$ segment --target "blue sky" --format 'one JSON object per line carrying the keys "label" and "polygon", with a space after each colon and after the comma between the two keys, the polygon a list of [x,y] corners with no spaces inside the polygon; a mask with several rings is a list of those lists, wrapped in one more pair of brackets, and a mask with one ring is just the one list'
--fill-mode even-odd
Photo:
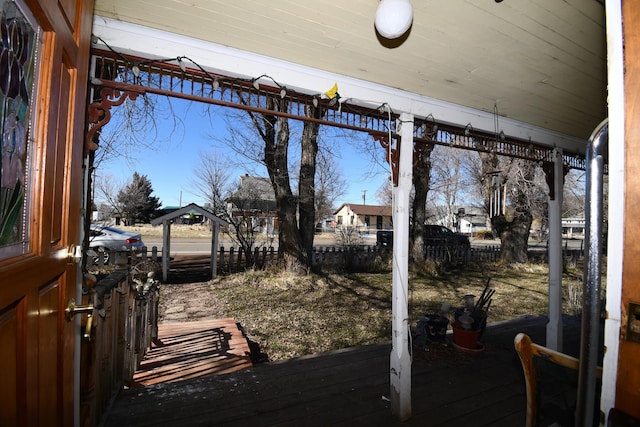
{"label": "blue sky", "polygon": [[[98,167],[97,175],[110,175],[115,182],[120,184],[127,183],[135,172],[147,176],[153,187],[154,195],[159,198],[163,206],[176,206],[191,203],[204,203],[193,191],[194,170],[199,163],[199,156],[202,150],[224,153],[233,158],[231,163],[243,161],[236,155],[230,156],[231,151],[222,141],[227,131],[226,124],[222,116],[230,111],[216,106],[218,115],[212,121],[205,111],[206,106],[175,99],[171,99],[171,111],[164,106],[157,123],[157,131],[140,132],[146,143],[152,145],[155,149],[121,149],[119,156],[110,158]],[[335,208],[344,203],[363,203],[363,190],[366,190],[366,204],[378,204],[376,192],[384,182],[388,182],[388,165],[382,166],[371,159],[370,147],[374,147],[377,155],[384,156],[382,148],[371,138],[362,133],[344,135],[345,131],[333,131],[324,140],[329,143],[338,168],[342,173],[346,182],[345,194],[335,202]],[[265,168],[244,162],[245,167],[231,167],[230,175],[239,181],[239,177],[246,173],[257,176],[267,176]],[[109,135],[122,126],[119,112],[124,111],[123,107],[114,107],[112,121],[104,127],[103,135]],[[297,139],[292,137],[291,141],[294,146]]]}

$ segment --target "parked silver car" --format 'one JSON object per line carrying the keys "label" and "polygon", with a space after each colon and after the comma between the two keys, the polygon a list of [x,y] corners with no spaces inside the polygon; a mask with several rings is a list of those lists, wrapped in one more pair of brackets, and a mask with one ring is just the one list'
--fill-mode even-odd
{"label": "parked silver car", "polygon": [[141,249],[144,245],[140,234],[128,232],[114,227],[97,224],[91,224],[89,234],[89,248],[95,252],[94,261],[97,262],[97,257],[102,257],[105,264],[108,264],[111,258],[111,251],[124,251]]}

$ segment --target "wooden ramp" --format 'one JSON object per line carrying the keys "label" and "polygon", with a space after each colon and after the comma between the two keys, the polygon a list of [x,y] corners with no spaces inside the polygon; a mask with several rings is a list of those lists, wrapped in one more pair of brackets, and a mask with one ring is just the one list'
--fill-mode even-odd
{"label": "wooden ramp", "polygon": [[133,378],[133,386],[144,386],[160,383],[174,382],[190,379],[233,372],[246,369],[251,367],[250,350],[246,339],[232,318],[192,322],[164,323],[158,324],[158,334],[159,342],[153,344]]}

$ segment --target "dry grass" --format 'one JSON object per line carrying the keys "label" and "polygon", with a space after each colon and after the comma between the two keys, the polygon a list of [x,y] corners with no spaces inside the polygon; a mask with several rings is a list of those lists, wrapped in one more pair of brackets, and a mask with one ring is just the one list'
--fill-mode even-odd
{"label": "dry grass", "polygon": [[[271,361],[348,347],[389,341],[391,334],[391,309],[392,273],[329,274],[300,276],[275,271],[251,271],[219,278],[210,282],[181,285],[161,285],[161,321],[181,321],[203,318],[233,317],[243,326],[249,339],[258,344]],[[496,290],[489,315],[488,322],[515,318],[526,315],[546,315],[548,296],[546,266],[530,265],[503,270],[486,264],[477,268],[427,274],[412,272],[409,282],[410,321],[414,326],[418,315],[438,312],[443,302],[457,308],[462,305],[462,297],[467,294],[480,295],[488,278],[491,278],[491,288]]]}

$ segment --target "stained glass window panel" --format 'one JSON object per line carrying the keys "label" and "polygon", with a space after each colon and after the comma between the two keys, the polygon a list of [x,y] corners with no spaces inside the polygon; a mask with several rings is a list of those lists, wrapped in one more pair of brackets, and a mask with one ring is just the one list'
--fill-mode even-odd
{"label": "stained glass window panel", "polygon": [[31,165],[30,158],[32,150],[31,137],[33,121],[32,115],[37,71],[37,49],[39,41],[39,31],[28,11],[23,5],[14,1],[0,0],[2,11],[0,22],[0,126],[1,149],[0,184],[0,260],[29,252],[29,211]]}

